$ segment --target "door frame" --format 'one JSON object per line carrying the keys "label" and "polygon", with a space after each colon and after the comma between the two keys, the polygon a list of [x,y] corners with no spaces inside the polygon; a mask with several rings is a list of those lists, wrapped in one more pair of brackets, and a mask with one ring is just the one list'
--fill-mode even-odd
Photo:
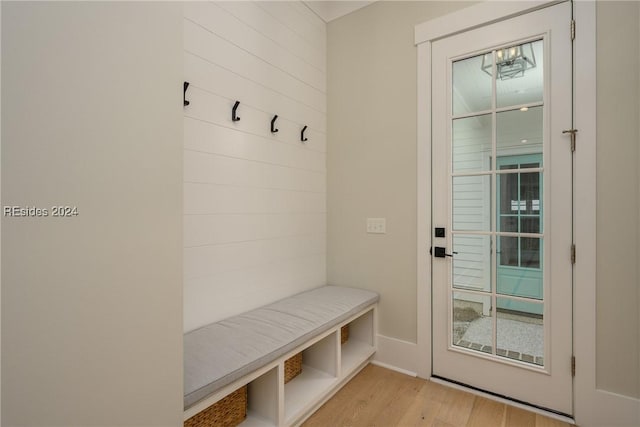
{"label": "door frame", "polygon": [[[573,15],[580,28],[584,28],[574,42],[574,67],[581,73],[574,73],[574,128],[579,129],[579,147],[574,154],[574,211],[581,215],[574,215],[574,242],[579,251],[574,268],[574,354],[577,360],[574,381],[574,418],[581,426],[596,425],[616,419],[621,423],[634,421],[636,400],[597,389],[596,381],[596,312],[595,308],[596,296],[595,268],[596,262],[596,175],[596,6],[594,1],[580,1],[573,4]],[[475,28],[535,11],[567,0],[514,2],[484,2],[415,26],[415,43],[417,47],[417,300],[417,372],[419,377],[430,378],[432,373],[431,266],[429,251],[431,239],[431,45],[433,41]]]}

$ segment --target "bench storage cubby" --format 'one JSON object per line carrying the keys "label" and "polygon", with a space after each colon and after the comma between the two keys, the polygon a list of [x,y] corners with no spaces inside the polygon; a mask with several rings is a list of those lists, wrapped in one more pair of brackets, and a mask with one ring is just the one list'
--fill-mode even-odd
{"label": "bench storage cubby", "polygon": [[294,355],[290,359],[285,360],[284,367],[284,381],[286,385],[289,382],[294,378],[301,373],[302,367],[302,354],[301,352]]}
{"label": "bench storage cubby", "polygon": [[245,385],[236,390],[210,406],[206,409],[194,415],[184,422],[184,427],[209,427],[213,426],[226,427],[234,427],[240,424],[246,419],[247,405],[247,386]]}
{"label": "bench storage cubby", "polygon": [[[185,421],[242,386],[247,386],[247,416],[241,426],[288,426],[300,424],[368,363],[376,349],[376,315],[378,295],[369,291],[347,287],[323,286],[185,334]],[[301,371],[285,384],[285,361],[301,353]],[[343,327],[348,325],[348,340],[343,343]]]}

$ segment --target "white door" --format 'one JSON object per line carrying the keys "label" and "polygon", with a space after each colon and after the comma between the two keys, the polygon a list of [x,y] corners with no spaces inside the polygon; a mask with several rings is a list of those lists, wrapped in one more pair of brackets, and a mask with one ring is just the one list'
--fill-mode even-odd
{"label": "white door", "polygon": [[432,209],[433,233],[432,281],[433,303],[433,375],[564,414],[572,415],[572,272],[571,255],[572,233],[572,156],[569,136],[563,130],[570,129],[572,122],[572,49],[570,36],[571,4],[568,2],[435,41],[432,50]]}

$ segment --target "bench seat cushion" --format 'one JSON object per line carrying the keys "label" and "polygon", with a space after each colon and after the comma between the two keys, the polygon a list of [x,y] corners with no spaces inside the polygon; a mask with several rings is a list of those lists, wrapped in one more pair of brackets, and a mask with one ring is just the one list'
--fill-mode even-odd
{"label": "bench seat cushion", "polygon": [[323,286],[276,302],[272,304],[199,328],[184,335],[184,405],[186,409],[217,390],[286,354],[313,337],[330,329],[379,300],[378,294],[366,290],[335,286]]}

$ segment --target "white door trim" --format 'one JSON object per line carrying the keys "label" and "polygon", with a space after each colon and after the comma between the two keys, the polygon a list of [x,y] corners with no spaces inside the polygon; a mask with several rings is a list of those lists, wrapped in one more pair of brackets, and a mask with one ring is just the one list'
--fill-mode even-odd
{"label": "white door trim", "polygon": [[432,329],[431,312],[432,303],[431,286],[431,267],[429,251],[431,244],[431,140],[431,42],[427,41],[419,45],[417,51],[418,72],[417,77],[417,188],[417,332],[417,364],[416,369],[418,377],[427,378],[431,377],[432,359],[432,348],[431,333]]}
{"label": "white door trim", "polygon": [[[581,213],[574,218],[574,238],[579,253],[574,269],[574,353],[576,357],[576,376],[574,381],[575,419],[580,426],[617,425],[636,425],[640,419],[639,400],[596,389],[596,284],[595,280],[596,250],[596,77],[596,7],[594,1],[575,1],[573,7],[577,27],[586,29],[576,39],[574,46],[575,69],[581,71],[574,74],[574,127],[579,129],[579,145],[574,158],[574,210]],[[431,44],[436,39],[550,6],[560,1],[485,2],[415,26],[415,42],[417,46],[417,206],[418,210],[417,237],[417,345],[418,357],[417,372],[419,377],[429,378],[432,372],[431,341],[431,263],[428,249],[431,245]]]}
{"label": "white door trim", "polygon": [[539,0],[535,1],[521,1],[497,2],[487,1],[431,20],[415,26],[415,44],[419,45],[425,42],[432,42],[438,39],[445,37],[524,14],[559,3],[564,2],[568,0]]}

